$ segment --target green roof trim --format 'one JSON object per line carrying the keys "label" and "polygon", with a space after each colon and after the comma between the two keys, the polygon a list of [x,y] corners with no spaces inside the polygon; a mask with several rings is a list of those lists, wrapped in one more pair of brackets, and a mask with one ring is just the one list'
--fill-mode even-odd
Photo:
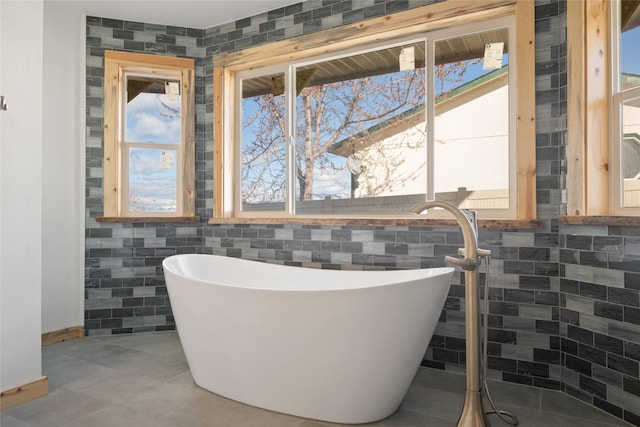
{"label": "green roof trim", "polygon": [[633,74],[627,73],[622,73],[621,75],[623,83],[624,82],[629,82],[636,83],[640,83],[640,75]]}
{"label": "green roof trim", "polygon": [[[345,144],[349,143],[354,139],[359,139],[384,129],[391,125],[421,112],[426,108],[424,104],[412,108],[379,123],[367,129],[357,133],[349,137],[343,139],[333,144],[329,151],[331,152],[339,149]],[[508,72],[508,63],[502,67],[481,76],[473,80],[455,88],[436,98],[435,103],[437,104],[445,101],[455,96],[479,86]]]}
{"label": "green roof trim", "polygon": [[457,95],[458,95],[474,88],[484,83],[494,79],[508,72],[508,64],[500,68],[488,73],[481,76],[473,80],[455,88],[441,95],[436,98],[435,103],[437,104]]}

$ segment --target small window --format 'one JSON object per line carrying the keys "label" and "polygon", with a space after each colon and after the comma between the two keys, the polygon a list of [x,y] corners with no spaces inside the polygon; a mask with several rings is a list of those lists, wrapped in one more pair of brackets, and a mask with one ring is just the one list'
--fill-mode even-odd
{"label": "small window", "polygon": [[105,187],[104,217],[190,217],[194,215],[194,126],[193,61],[188,59],[105,51]]}

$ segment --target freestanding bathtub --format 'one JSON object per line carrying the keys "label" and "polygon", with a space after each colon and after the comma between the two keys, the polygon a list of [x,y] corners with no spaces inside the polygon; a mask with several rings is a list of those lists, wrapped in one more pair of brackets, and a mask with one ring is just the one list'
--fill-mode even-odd
{"label": "freestanding bathtub", "polygon": [[179,336],[195,383],[206,390],[249,405],[302,417],[341,423],[365,423],[385,418],[397,410],[416,373],[435,328],[449,290],[453,269],[448,267],[417,270],[387,271],[336,271],[284,266],[219,256],[190,254],[171,256],[163,261],[163,268]]}

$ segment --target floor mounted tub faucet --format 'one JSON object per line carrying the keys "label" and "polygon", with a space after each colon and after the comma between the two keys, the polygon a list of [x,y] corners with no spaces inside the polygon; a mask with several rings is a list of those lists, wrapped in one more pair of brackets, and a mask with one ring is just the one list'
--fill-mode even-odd
{"label": "floor mounted tub faucet", "polygon": [[478,275],[479,255],[488,256],[491,251],[478,249],[477,215],[475,211],[462,210],[447,202],[434,200],[420,203],[409,211],[416,214],[432,208],[441,208],[452,214],[456,219],[463,233],[464,247],[459,252],[463,255],[463,259],[446,256],[444,261],[460,267],[465,271],[465,323],[466,345],[466,388],[464,405],[457,424],[458,427],[483,427],[489,425],[483,406],[482,397],[482,385],[480,359],[479,287],[478,282]]}

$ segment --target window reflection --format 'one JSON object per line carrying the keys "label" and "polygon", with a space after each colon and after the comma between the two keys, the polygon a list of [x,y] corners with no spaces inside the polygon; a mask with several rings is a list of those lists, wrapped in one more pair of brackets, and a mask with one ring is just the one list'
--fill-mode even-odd
{"label": "window reflection", "polygon": [[620,108],[622,130],[621,131],[621,146],[620,154],[623,201],[622,206],[627,207],[640,207],[640,97],[637,97],[637,91],[640,86],[640,55],[638,55],[638,47],[640,43],[640,1],[634,0],[623,0],[620,5],[619,73],[619,87],[622,102]]}

